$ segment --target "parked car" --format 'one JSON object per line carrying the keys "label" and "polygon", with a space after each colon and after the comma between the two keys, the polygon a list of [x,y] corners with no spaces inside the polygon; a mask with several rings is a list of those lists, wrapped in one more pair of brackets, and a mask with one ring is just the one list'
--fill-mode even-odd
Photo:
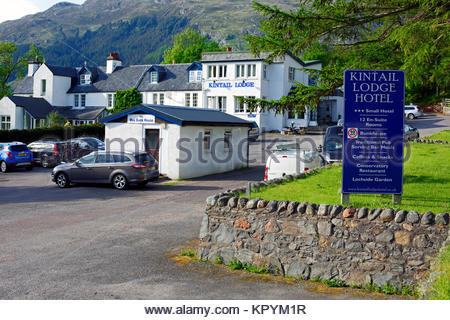
{"label": "parked car", "polygon": [[63,161],[63,156],[65,151],[66,145],[65,143],[60,141],[46,140],[39,140],[29,144],[28,147],[33,153],[34,161],[35,164],[39,164],[45,168],[49,167],[53,167],[59,164]]}
{"label": "parked car", "polygon": [[404,140],[407,141],[411,141],[419,138],[420,137],[418,129],[410,125],[406,124],[404,124]]}
{"label": "parked car", "polygon": [[72,163],[68,163],[59,165],[54,168],[52,174],[52,180],[61,188],[69,187],[71,183],[110,183],[117,189],[124,189],[131,184],[136,184],[140,186],[145,186],[148,182],[157,180],[159,176],[159,172],[156,161],[152,156],[145,152],[126,152],[104,151],[99,151],[91,153]]}
{"label": "parked car", "polygon": [[26,144],[19,142],[10,142],[8,143],[0,143],[0,171],[4,173],[13,168],[24,168],[29,171],[33,169],[33,157],[32,153],[28,148]]}
{"label": "parked car", "polygon": [[105,150],[104,142],[96,138],[90,137],[82,137],[78,138],[71,139],[66,141],[66,148],[65,153],[63,157],[63,161],[67,162],[71,162],[80,158],[94,151]]}
{"label": "parked car", "polygon": [[343,152],[342,154],[343,146],[343,126],[339,125],[340,126],[331,126],[327,128],[324,138],[323,143],[322,152],[323,156],[327,162],[331,162],[342,161],[343,157]]}
{"label": "parked car", "polygon": [[287,175],[294,175],[310,171],[324,166],[325,162],[321,156],[317,151],[301,149],[290,149],[286,150],[277,150],[273,151],[272,155],[268,157],[265,169],[265,180],[271,180],[277,178],[281,178]]}
{"label": "parked car", "polygon": [[249,140],[252,141],[256,141],[258,138],[260,134],[260,130],[259,127],[256,122],[253,122],[252,126],[249,132]]}
{"label": "parked car", "polygon": [[423,116],[423,109],[416,105],[406,105],[404,109],[404,116],[411,120],[419,117]]}

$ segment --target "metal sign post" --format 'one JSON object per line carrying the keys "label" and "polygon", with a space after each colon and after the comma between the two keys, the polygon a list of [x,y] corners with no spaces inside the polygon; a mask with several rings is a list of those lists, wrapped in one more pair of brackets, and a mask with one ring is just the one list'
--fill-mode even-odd
{"label": "metal sign post", "polygon": [[345,70],[344,78],[345,95],[343,161],[342,192],[341,203],[349,202],[349,194],[393,194],[393,203],[400,203],[403,190],[403,145],[404,111],[404,72],[387,70]]}

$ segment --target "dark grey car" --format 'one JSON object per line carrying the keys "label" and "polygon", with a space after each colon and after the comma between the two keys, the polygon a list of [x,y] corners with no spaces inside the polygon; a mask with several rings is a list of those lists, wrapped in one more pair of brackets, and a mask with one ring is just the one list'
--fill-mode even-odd
{"label": "dark grey car", "polygon": [[131,184],[136,184],[140,186],[145,186],[148,182],[157,180],[159,176],[159,171],[157,168],[157,163],[153,157],[145,152],[125,152],[103,151],[97,151],[89,154],[72,163],[62,164],[54,168],[52,174],[52,180],[61,188],[66,188],[72,183],[111,183],[116,189],[124,189]]}

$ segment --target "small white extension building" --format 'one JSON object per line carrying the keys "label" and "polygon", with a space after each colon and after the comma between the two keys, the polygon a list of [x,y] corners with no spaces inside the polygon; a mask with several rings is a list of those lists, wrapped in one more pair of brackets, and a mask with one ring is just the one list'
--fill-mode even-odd
{"label": "small white extension building", "polygon": [[252,123],[214,109],[195,108],[141,104],[132,108],[111,115],[101,120],[105,125],[105,140],[106,148],[110,150],[147,151],[158,161],[160,173],[166,175],[171,179],[184,179],[231,171],[248,166],[248,134]]}

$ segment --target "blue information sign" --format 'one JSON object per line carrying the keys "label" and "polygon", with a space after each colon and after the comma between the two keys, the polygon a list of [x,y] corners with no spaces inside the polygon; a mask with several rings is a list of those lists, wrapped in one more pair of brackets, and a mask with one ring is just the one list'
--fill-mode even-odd
{"label": "blue information sign", "polygon": [[345,70],[344,75],[344,85],[345,91],[344,102],[345,106],[344,115],[344,128],[342,193],[377,194],[402,194],[403,180],[403,141],[404,119],[404,71],[376,70]]}

